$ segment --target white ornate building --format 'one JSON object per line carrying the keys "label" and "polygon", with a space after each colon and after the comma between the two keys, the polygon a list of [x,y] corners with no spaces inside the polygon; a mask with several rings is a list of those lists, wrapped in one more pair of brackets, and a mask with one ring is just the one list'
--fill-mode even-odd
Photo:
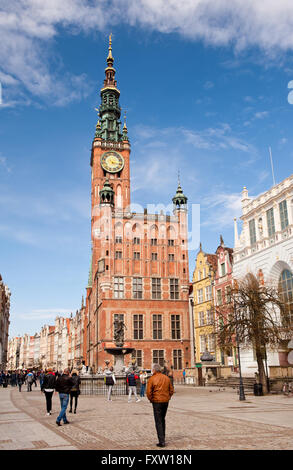
{"label": "white ornate building", "polygon": [[[238,235],[237,222],[235,218],[234,230],[235,238],[233,275],[234,279],[242,279],[249,271],[258,276],[263,276],[264,281],[274,286],[281,286],[289,301],[293,302],[293,197],[293,174],[280,183],[274,186],[268,191],[253,199],[249,198],[246,186],[242,192],[242,230],[239,238]],[[243,373],[250,376],[258,369],[253,350],[241,348],[241,362]],[[277,351],[267,351],[268,365],[289,365],[287,361],[288,349],[284,348]]]}

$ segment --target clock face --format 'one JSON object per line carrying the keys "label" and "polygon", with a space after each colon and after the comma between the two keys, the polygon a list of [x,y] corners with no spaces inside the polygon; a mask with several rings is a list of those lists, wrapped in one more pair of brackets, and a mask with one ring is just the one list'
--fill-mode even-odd
{"label": "clock face", "polygon": [[123,169],[124,165],[124,160],[122,156],[118,152],[114,151],[108,151],[103,154],[101,158],[101,165],[104,170],[111,173],[115,173],[120,171]]}

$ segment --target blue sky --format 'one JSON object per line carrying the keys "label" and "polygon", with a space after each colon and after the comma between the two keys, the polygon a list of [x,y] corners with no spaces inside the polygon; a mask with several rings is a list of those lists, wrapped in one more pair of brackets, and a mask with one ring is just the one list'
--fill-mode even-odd
{"label": "blue sky", "polygon": [[[293,106],[288,102],[289,82],[293,80],[293,4],[289,1],[219,1],[216,6],[213,1],[179,0],[111,0],[107,1],[52,0],[45,5],[39,0],[0,0],[0,79],[2,87],[2,102],[0,106],[0,236],[1,240],[0,273],[12,292],[10,335],[34,334],[45,324],[53,324],[56,314],[67,315],[79,308],[87,283],[90,255],[90,151],[97,118],[95,109],[100,103],[99,93],[103,83],[109,33],[113,32],[113,53],[121,105],[127,112],[127,123],[131,146],[132,202],[145,206],[149,204],[169,204],[177,188],[177,174],[180,169],[181,184],[190,204],[200,204],[201,227],[200,236],[205,251],[215,252],[221,233],[227,246],[233,246],[233,218],[240,215],[241,189],[246,185],[250,196],[255,196],[273,186],[268,148],[272,148],[276,181],[281,181],[292,173],[292,126]],[[190,276],[193,272],[196,249],[190,252]]]}

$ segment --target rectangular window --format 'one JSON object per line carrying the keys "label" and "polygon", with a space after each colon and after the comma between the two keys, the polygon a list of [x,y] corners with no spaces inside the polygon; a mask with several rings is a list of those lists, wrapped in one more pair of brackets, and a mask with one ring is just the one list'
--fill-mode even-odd
{"label": "rectangular window", "polygon": [[133,244],[140,244],[140,238],[136,237],[134,237],[133,242]]}
{"label": "rectangular window", "polygon": [[250,240],[250,244],[252,245],[256,243],[256,235],[255,220],[253,219],[249,221],[249,226]]}
{"label": "rectangular window", "polygon": [[227,286],[225,290],[226,290],[226,303],[231,303],[231,287],[229,286]]}
{"label": "rectangular window", "polygon": [[153,350],[153,362],[154,364],[158,364],[162,367],[164,367],[164,350]]}
{"label": "rectangular window", "polygon": [[134,259],[135,259],[139,260],[140,258],[140,252],[134,252]]}
{"label": "rectangular window", "polygon": [[206,339],[206,335],[200,335],[200,352],[202,353],[206,351],[207,350]]}
{"label": "rectangular window", "polygon": [[225,267],[225,263],[222,263],[221,266],[221,276],[225,276],[226,272]]}
{"label": "rectangular window", "polygon": [[215,338],[214,334],[210,334],[210,336],[209,334],[207,338],[208,340],[208,350],[211,351],[215,351]]}
{"label": "rectangular window", "polygon": [[271,236],[275,233],[275,229],[274,218],[273,207],[266,212],[267,216],[267,217],[268,235]]}
{"label": "rectangular window", "polygon": [[114,277],[114,298],[123,298],[124,296],[124,278],[122,277]]}
{"label": "rectangular window", "polygon": [[198,299],[198,303],[202,303],[203,301],[203,289],[198,289],[197,292]]}
{"label": "rectangular window", "polygon": [[198,281],[202,280],[201,279],[201,271],[198,271]]}
{"label": "rectangular window", "polygon": [[200,312],[199,313],[199,326],[204,326],[205,322],[205,316],[203,311],[202,311]]}
{"label": "rectangular window", "polygon": [[174,246],[174,240],[173,239],[169,239],[168,242],[168,246]]}
{"label": "rectangular window", "polygon": [[205,289],[206,300],[211,300],[212,298],[212,286],[207,286]]}
{"label": "rectangular window", "polygon": [[172,339],[179,339],[181,338],[180,323],[180,315],[171,315],[171,335]]}
{"label": "rectangular window", "polygon": [[152,278],[152,299],[161,299],[161,279],[159,278]]}
{"label": "rectangular window", "polygon": [[118,243],[122,243],[122,237],[120,236],[116,236],[115,238],[115,242]]}
{"label": "rectangular window", "polygon": [[154,261],[158,259],[157,257],[157,253],[152,253],[152,261]]}
{"label": "rectangular window", "polygon": [[133,297],[137,299],[141,299],[142,297],[142,278],[133,278]]}
{"label": "rectangular window", "polygon": [[162,315],[156,314],[154,315],[153,316],[153,339],[162,339]]}
{"label": "rectangular window", "polygon": [[175,254],[169,254],[168,257],[168,261],[174,261],[175,260],[174,255]]}
{"label": "rectangular window", "polygon": [[206,268],[203,268],[203,280],[206,276]]}
{"label": "rectangular window", "polygon": [[279,204],[280,217],[281,225],[281,230],[283,230],[287,227],[289,223],[288,222],[287,202],[286,199]]}
{"label": "rectangular window", "polygon": [[137,315],[134,315],[133,318],[133,336],[134,340],[138,340],[143,339],[143,315],[141,314]]}
{"label": "rectangular window", "polygon": [[170,299],[176,300],[179,299],[179,283],[178,279],[172,279],[174,278],[170,279]]}
{"label": "rectangular window", "polygon": [[138,367],[143,367],[142,354],[142,350],[137,350],[137,349],[132,352],[132,359],[136,361],[137,368]]}
{"label": "rectangular window", "polygon": [[151,241],[151,245],[153,246],[157,246],[157,239],[156,238],[152,238]]}
{"label": "rectangular window", "polygon": [[115,259],[122,259],[122,251],[115,251]]}
{"label": "rectangular window", "polygon": [[222,290],[220,289],[218,290],[217,291],[217,305],[222,305]]}
{"label": "rectangular window", "polygon": [[214,319],[213,312],[212,310],[207,310],[207,324],[213,324]]}
{"label": "rectangular window", "polygon": [[181,370],[182,368],[182,350],[173,350],[173,360],[174,370]]}

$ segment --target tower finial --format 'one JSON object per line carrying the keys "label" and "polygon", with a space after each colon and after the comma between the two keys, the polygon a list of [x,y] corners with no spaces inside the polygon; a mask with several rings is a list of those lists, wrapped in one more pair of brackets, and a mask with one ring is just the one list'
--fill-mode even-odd
{"label": "tower finial", "polygon": [[107,60],[108,65],[112,66],[114,61],[114,59],[112,55],[112,32],[109,36],[109,51],[108,55]]}

